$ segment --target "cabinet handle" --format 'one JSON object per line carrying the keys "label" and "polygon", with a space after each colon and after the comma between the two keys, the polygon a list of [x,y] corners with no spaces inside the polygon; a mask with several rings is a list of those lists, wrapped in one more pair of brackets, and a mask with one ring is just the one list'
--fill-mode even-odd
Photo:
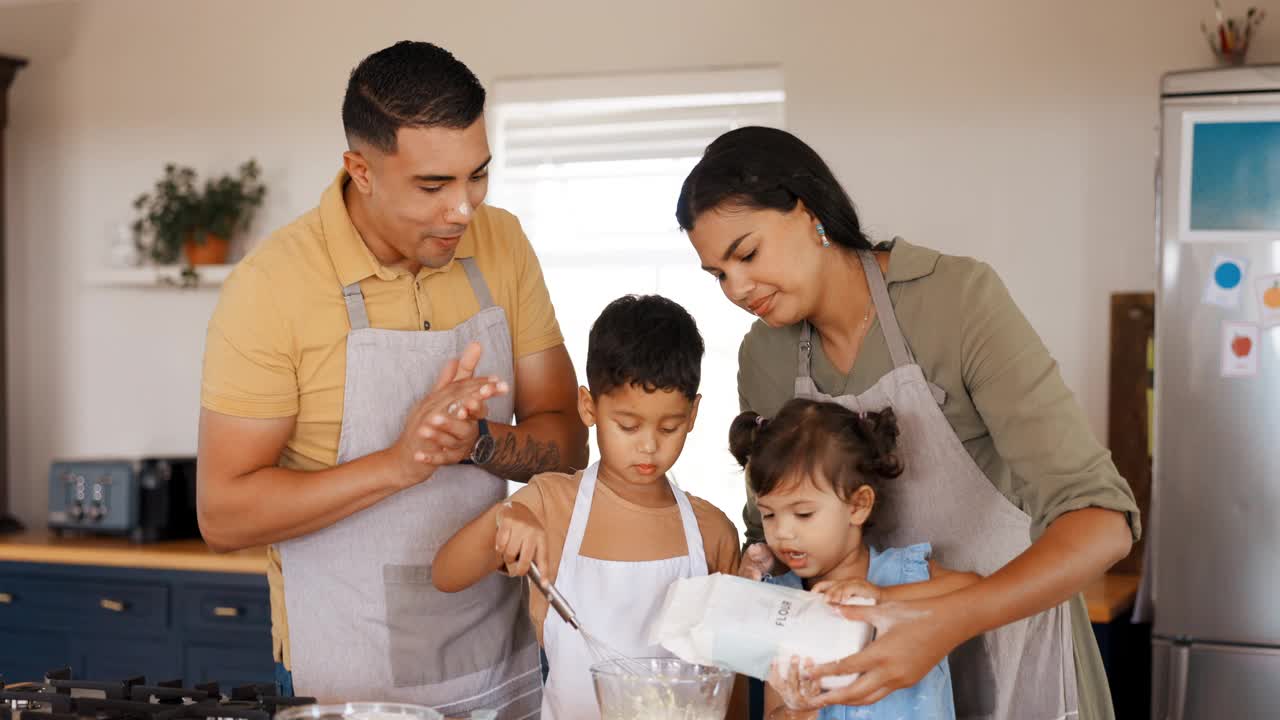
{"label": "cabinet handle", "polygon": [[107,598],[101,598],[98,605],[103,609],[117,613],[125,612],[125,604],[119,601]]}
{"label": "cabinet handle", "polygon": [[216,617],[234,618],[240,616],[240,609],[236,607],[219,606],[214,608],[213,612]]}
{"label": "cabinet handle", "polygon": [[6,604],[4,605],[12,604],[14,600],[14,596],[10,593],[4,592],[0,592],[0,604]]}

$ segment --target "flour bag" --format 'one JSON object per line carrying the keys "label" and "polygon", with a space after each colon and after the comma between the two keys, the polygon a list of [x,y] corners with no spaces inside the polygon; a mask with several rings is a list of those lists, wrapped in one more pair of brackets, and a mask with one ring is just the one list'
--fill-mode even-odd
{"label": "flour bag", "polygon": [[[811,658],[818,664],[839,660],[863,649],[871,640],[875,629],[867,623],[847,620],[819,594],[724,574],[678,579],[669,587],[661,609],[650,629],[650,644],[659,644],[686,662],[716,665],[759,679],[765,679],[774,658]],[[857,675],[822,678],[822,686],[829,689],[849,685]],[[875,604],[870,599],[854,598],[848,604]]]}

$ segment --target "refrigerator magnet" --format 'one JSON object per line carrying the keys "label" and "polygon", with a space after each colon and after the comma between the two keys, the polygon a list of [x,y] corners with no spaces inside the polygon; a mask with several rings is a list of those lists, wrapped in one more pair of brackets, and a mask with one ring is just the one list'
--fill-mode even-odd
{"label": "refrigerator magnet", "polygon": [[1247,261],[1222,255],[1215,255],[1211,271],[1203,296],[1203,303],[1234,309],[1240,305],[1240,299],[1244,288],[1248,265]]}
{"label": "refrigerator magnet", "polygon": [[1268,328],[1280,325],[1280,274],[1259,277],[1255,280],[1260,312],[1260,323],[1263,328]]}
{"label": "refrigerator magnet", "polygon": [[1221,376],[1226,377],[1250,377],[1258,375],[1259,326],[1251,323],[1227,322],[1223,324],[1221,359]]}

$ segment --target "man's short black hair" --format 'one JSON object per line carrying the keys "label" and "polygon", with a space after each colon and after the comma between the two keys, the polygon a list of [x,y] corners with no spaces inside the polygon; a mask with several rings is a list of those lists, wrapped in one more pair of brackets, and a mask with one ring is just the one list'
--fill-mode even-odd
{"label": "man's short black hair", "polygon": [[431,43],[414,41],[402,41],[366,57],[351,73],[343,102],[342,118],[349,145],[360,139],[387,154],[396,152],[396,132],[403,127],[443,127],[458,129],[469,127],[483,112],[486,93],[475,75],[449,52]]}
{"label": "man's short black hair", "polygon": [[661,390],[678,390],[691,400],[697,395],[704,344],[694,320],[682,306],[660,295],[627,295],[611,302],[594,322],[589,337],[586,372],[589,389],[594,398],[626,385],[636,385],[650,392]]}

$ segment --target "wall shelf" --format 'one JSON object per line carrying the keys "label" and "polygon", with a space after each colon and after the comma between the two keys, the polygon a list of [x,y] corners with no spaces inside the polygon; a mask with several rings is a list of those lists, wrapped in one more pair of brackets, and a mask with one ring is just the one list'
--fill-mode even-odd
{"label": "wall shelf", "polygon": [[122,268],[95,268],[86,272],[85,279],[87,284],[98,287],[199,289],[220,287],[231,271],[234,264],[204,265],[195,267],[195,277],[183,276],[184,265],[174,265],[157,265]]}

